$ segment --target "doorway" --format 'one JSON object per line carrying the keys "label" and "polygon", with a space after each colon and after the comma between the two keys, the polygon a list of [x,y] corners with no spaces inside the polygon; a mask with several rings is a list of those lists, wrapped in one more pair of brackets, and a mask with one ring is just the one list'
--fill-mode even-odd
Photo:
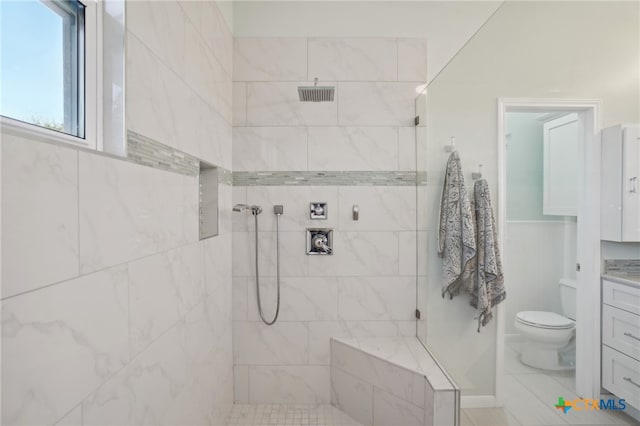
{"label": "doorway", "polygon": [[[508,181],[509,176],[508,155],[510,140],[510,118],[518,117],[524,122],[527,117],[536,119],[546,141],[541,141],[537,158],[541,161],[539,175],[529,182],[539,182],[538,191],[522,187],[522,204],[530,206],[514,215],[530,214],[540,205],[538,223],[554,221],[555,225],[544,223],[545,229],[556,227],[563,230],[561,242],[566,249],[563,254],[568,262],[555,267],[562,270],[555,275],[575,275],[576,289],[576,309],[575,360],[568,358],[562,361],[575,364],[575,384],[567,379],[563,385],[571,387],[574,393],[585,398],[597,398],[600,388],[598,334],[594,330],[599,330],[599,290],[600,262],[599,217],[599,151],[600,101],[528,99],[499,99],[498,104],[498,225],[503,257],[507,293],[516,290],[513,283],[517,278],[509,275],[509,263],[515,260],[507,249],[509,212],[513,214],[514,203],[510,203]],[[498,306],[498,325],[496,345],[496,405],[502,406],[509,402],[506,394],[511,379],[506,373],[506,364],[514,360],[505,358],[505,353],[513,357],[513,347],[507,347],[507,335],[513,333],[514,314],[510,308],[518,300],[507,297],[506,304]],[[559,146],[553,138],[565,137],[571,126],[575,125],[576,145],[569,143]],[[552,278],[545,278],[548,294],[560,295],[559,284]],[[574,167],[558,167],[558,158],[574,158]],[[532,310],[560,311],[561,307],[557,301],[546,309],[534,306]],[[531,253],[530,263],[536,262],[535,253]],[[575,179],[573,188],[569,183],[572,173]],[[572,259],[571,246],[576,248]],[[523,158],[527,158],[526,152],[520,152]],[[518,193],[511,190],[511,197]],[[541,243],[549,243],[540,237]],[[521,360],[521,352],[516,359]],[[575,235],[572,240],[572,227]]]}

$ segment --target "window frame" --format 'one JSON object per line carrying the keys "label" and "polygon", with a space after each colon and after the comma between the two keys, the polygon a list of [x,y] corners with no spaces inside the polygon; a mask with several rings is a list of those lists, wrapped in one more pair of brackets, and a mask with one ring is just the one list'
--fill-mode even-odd
{"label": "window frame", "polygon": [[[31,123],[0,115],[0,126],[3,130],[21,136],[33,139],[71,144],[85,148],[96,150],[102,149],[102,15],[102,2],[98,0],[78,0],[84,7],[84,24],[78,42],[78,55],[83,55],[84,69],[79,68],[77,79],[77,87],[69,89],[73,90],[81,89],[85,96],[77,96],[77,111],[83,120],[77,119],[79,133],[84,133],[84,137],[50,129]],[[49,0],[41,0],[44,4],[53,9],[64,9],[64,7]]]}

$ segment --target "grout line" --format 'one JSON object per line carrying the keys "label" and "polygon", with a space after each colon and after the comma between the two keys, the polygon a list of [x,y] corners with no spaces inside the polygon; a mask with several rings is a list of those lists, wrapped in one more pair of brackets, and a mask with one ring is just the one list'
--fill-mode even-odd
{"label": "grout line", "polygon": [[[0,303],[10,299],[59,285],[62,285],[71,281],[114,269],[124,267],[128,267],[128,264],[135,262],[154,256],[167,253],[167,252],[184,248],[191,245],[200,243],[200,241],[193,241],[186,243],[136,258],[130,259],[120,263],[103,267],[102,268],[85,273],[80,273],[80,275],[73,276],[59,281],[21,292],[0,299]],[[221,234],[218,236],[232,234],[230,233]]]}

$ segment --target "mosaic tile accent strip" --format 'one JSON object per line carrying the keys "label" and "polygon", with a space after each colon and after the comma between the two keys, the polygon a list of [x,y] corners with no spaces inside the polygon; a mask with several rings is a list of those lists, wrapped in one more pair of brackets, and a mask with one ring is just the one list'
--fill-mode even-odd
{"label": "mosaic tile accent strip", "polygon": [[[132,131],[128,129],[127,134],[127,159],[132,162],[138,164],[158,169],[177,173],[189,176],[198,176],[200,160],[193,156],[149,138]],[[226,169],[218,167],[218,174],[219,184],[232,185],[232,172]]]}
{"label": "mosaic tile accent strip", "polygon": [[233,173],[229,170],[219,167],[218,168],[218,180],[219,184],[232,185],[233,185]]}
{"label": "mosaic tile accent strip", "polygon": [[197,158],[139,134],[129,130],[127,132],[127,156],[130,161],[143,165],[159,169],[178,173],[190,176],[197,176],[199,172],[199,161]]}
{"label": "mosaic tile accent strip", "polygon": [[426,185],[427,177],[426,172],[395,171],[291,171],[261,171],[257,172],[233,172],[233,186],[416,186],[417,180],[419,185]]}
{"label": "mosaic tile accent strip", "polygon": [[611,259],[609,260],[605,260],[605,273],[613,272],[635,274],[640,274],[640,259]]}

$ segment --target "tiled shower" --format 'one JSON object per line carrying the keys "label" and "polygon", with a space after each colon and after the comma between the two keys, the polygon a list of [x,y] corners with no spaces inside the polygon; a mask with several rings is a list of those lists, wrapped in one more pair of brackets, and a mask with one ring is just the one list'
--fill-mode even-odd
{"label": "tiled shower", "polygon": [[[2,132],[2,322],[2,420],[8,424],[225,424],[233,403],[330,403],[330,337],[413,337],[416,333],[416,180],[425,177],[416,173],[414,100],[426,80],[426,41],[422,39],[372,38],[237,38],[235,42],[218,6],[213,2],[127,2],[126,6],[126,130],[128,157],[120,158],[85,149],[36,141]],[[274,306],[275,224],[272,205],[284,205],[281,223],[282,310],[278,322],[268,329],[257,317],[252,256],[252,220],[230,212],[234,202],[263,205],[259,248],[263,298],[268,317]],[[217,166],[219,221],[217,236],[206,239],[199,238],[199,162]],[[334,233],[333,256],[306,256],[305,233],[308,227],[332,228]],[[336,88],[336,101],[324,104],[301,104],[296,89],[317,79]],[[310,202],[327,203],[327,220],[309,220]],[[354,205],[360,210],[359,220],[353,220]]]}
{"label": "tiled shower", "polygon": [[[259,204],[267,209],[259,216],[262,298],[268,318],[275,310],[275,217],[270,206],[284,204],[284,213],[280,221],[281,279],[281,309],[279,321],[272,327],[265,326],[257,315],[253,261],[253,217],[240,215],[233,218],[233,318],[235,402],[241,403],[329,403],[329,337],[388,337],[416,335],[416,172],[414,101],[426,79],[426,40],[416,39],[374,38],[235,38],[234,46],[233,203]],[[333,256],[306,256],[306,228],[333,228]],[[317,77],[322,85],[336,86],[335,103],[300,103],[296,87],[309,84]],[[327,202],[327,220],[310,220],[309,205],[313,202]],[[359,220],[353,220],[354,205],[359,209]]]}

